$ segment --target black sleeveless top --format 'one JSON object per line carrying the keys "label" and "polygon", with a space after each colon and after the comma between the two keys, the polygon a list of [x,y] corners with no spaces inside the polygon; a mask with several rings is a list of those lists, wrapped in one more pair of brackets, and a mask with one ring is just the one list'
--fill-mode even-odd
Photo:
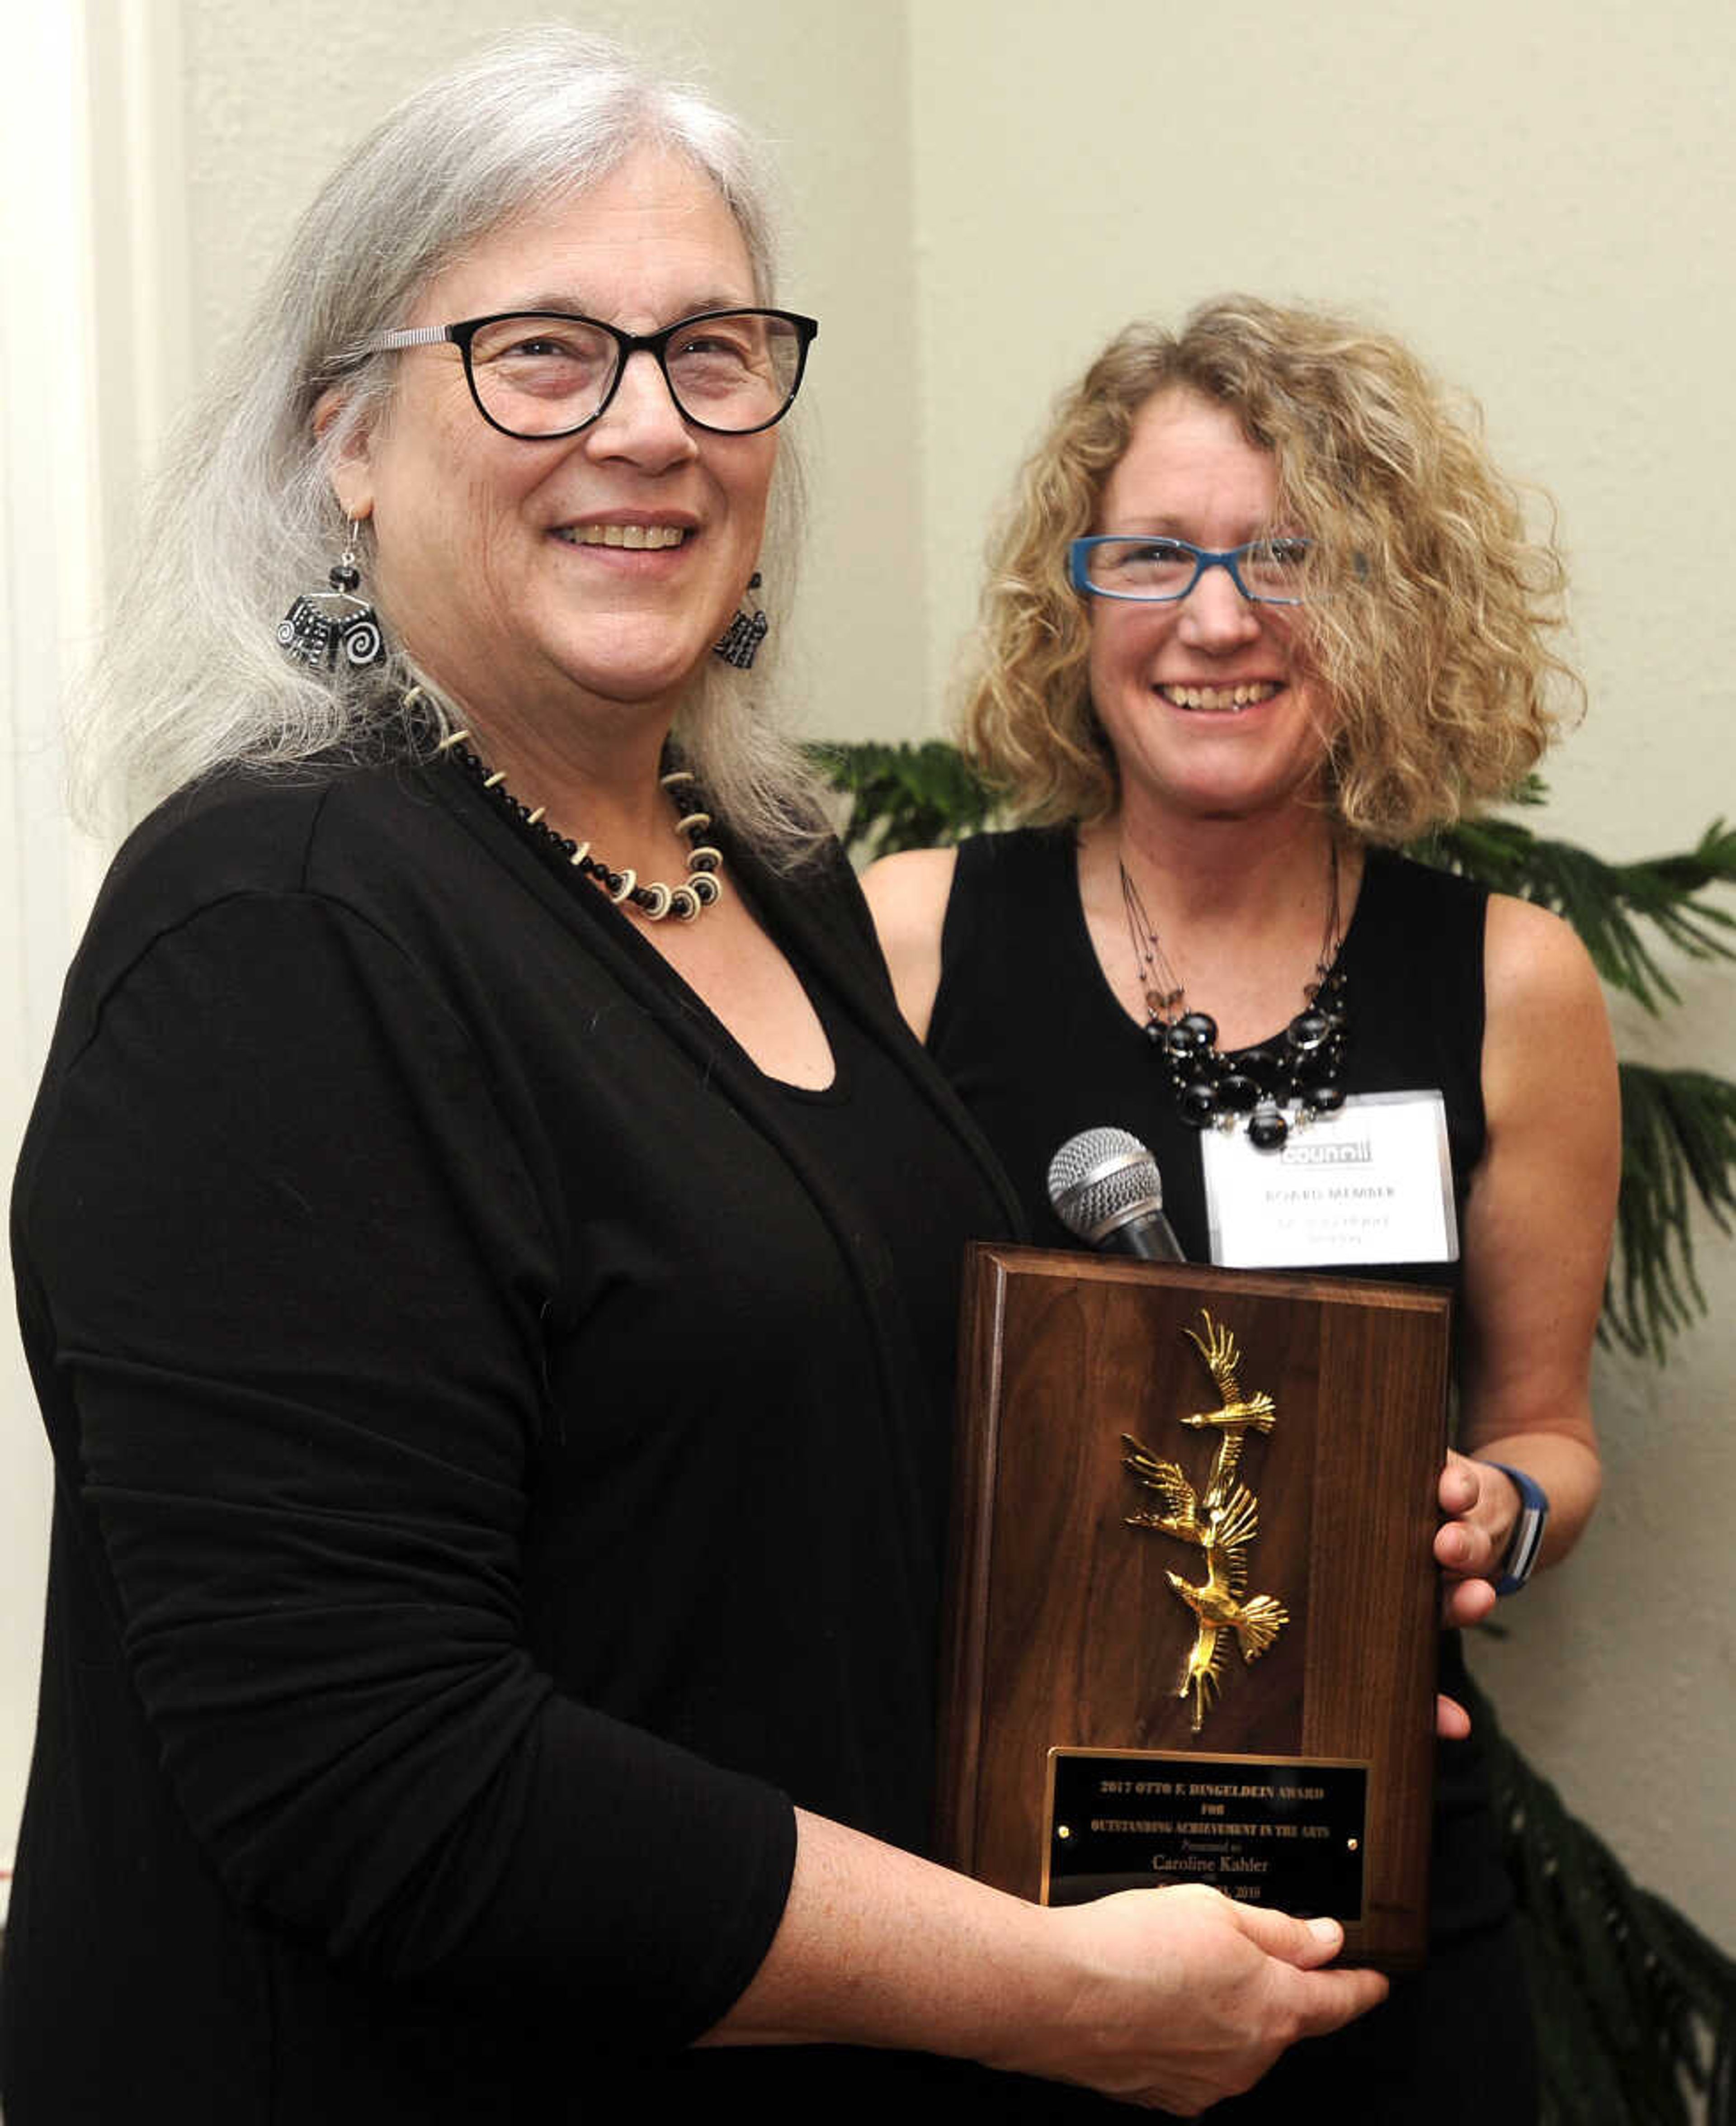
{"label": "black sleeveless top", "polygon": [[[1163,1177],[1166,1212],[1189,1259],[1210,1259],[1200,1134],[1177,1115],[1168,1075],[1142,1028],[1130,1018],[1108,985],[1091,943],[1079,898],[1073,833],[1068,828],[982,836],[961,847],[943,933],[942,971],[928,1036],[929,1047],[1005,1165],[1040,1245],[1075,1245],[1049,1203],[1045,1180],[1052,1154],[1077,1132],[1105,1124],[1125,1129],[1152,1150]],[[1486,1141],[1479,1070],[1484,1023],[1483,942],[1487,890],[1383,851],[1370,851],[1356,909],[1340,953],[1352,1020],[1344,1088],[1352,1094],[1438,1089],[1445,1098],[1456,1212],[1461,1232],[1466,1191]],[[1333,1273],[1432,1283],[1459,1290],[1459,1264],[1331,1265]]]}
{"label": "black sleeveless top", "polygon": [[[1163,1179],[1166,1212],[1189,1259],[1210,1259],[1200,1136],[1177,1114],[1168,1074],[1107,984],[1089,938],[1078,892],[1075,835],[1066,827],[986,835],[961,845],[942,935],[942,969],[927,1041],[932,1051],[1006,1167],[1038,1245],[1078,1246],[1048,1203],[1045,1174],[1053,1153],[1077,1132],[1104,1124],[1125,1128],[1153,1150]],[[1532,2116],[1528,2026],[1509,1933],[1512,1895],[1500,1856],[1482,1746],[1472,1741],[1438,1745],[1429,1967],[1396,1986],[1392,2002],[1347,2032],[1296,2048],[1250,2096],[1213,2109],[1227,2122],[1292,2119],[1316,2100],[1333,2109],[1359,2091],[1369,2119],[1522,2120]],[[1443,1095],[1460,1232],[1469,1182],[1486,1143],[1481,1072],[1486,889],[1383,851],[1370,851],[1354,915],[1340,952],[1352,1023],[1343,1084],[1352,1094],[1438,1089]],[[1460,1287],[1460,1264],[1331,1265],[1331,1272]],[[1473,2092],[1463,2079],[1463,2031],[1481,2031],[1511,2071]],[[1451,1693],[1464,1670],[1456,1632],[1441,1639],[1441,1687]]]}

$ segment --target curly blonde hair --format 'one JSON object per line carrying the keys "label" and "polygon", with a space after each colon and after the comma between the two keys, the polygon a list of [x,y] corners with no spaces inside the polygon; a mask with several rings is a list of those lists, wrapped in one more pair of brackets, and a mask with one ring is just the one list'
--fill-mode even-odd
{"label": "curly blonde hair", "polygon": [[965,749],[1020,817],[1035,823],[1100,820],[1117,803],[1116,767],[1088,694],[1089,610],[1067,580],[1068,543],[1095,530],[1102,493],[1143,409],[1157,393],[1179,387],[1232,410],[1249,442],[1272,453],[1278,475],[1275,526],[1306,532],[1334,591],[1308,608],[1308,653],[1334,707],[1327,742],[1329,803],[1347,829],[1375,843],[1406,841],[1512,789],[1550,744],[1560,720],[1550,697],[1583,694],[1576,674],[1547,645],[1563,620],[1565,571],[1553,534],[1528,535],[1520,492],[1489,461],[1474,408],[1460,409],[1399,342],[1325,311],[1229,295],[1196,309],[1177,334],[1138,324],[1120,333],[1062,400],[1026,468],[993,547],[962,719]]}

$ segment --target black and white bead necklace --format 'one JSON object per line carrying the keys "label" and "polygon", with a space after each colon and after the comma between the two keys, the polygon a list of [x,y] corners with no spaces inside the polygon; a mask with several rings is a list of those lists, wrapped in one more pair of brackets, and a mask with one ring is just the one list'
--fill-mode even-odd
{"label": "black and white bead necklace", "polygon": [[1350,1035],[1346,978],[1338,963],[1342,946],[1338,856],[1335,843],[1329,849],[1328,909],[1314,976],[1304,987],[1304,1004],[1278,1041],[1227,1057],[1217,1049],[1218,1025],[1207,1013],[1188,1009],[1184,993],[1125,862],[1118,861],[1122,899],[1147,1016],[1144,1031],[1169,1073],[1179,1117],[1192,1127],[1231,1129],[1245,1115],[1248,1137],[1258,1150],[1281,1148],[1292,1126],[1339,1110],[1346,1098],[1340,1080]]}
{"label": "black and white bead necklace", "polygon": [[516,827],[547,853],[561,857],[578,876],[592,879],[612,903],[634,907],[650,923],[669,918],[689,923],[721,899],[722,851],[700,839],[712,824],[711,815],[701,808],[696,777],[686,770],[672,770],[658,778],[677,810],[677,829],[690,841],[686,876],[676,886],[659,881],[640,882],[634,868],[614,868],[592,853],[592,843],[566,836],[546,823],[544,807],[528,807],[506,787],[503,772],[492,769],[469,746],[469,730],[459,728],[439,741],[436,753],[448,757],[480,785]]}

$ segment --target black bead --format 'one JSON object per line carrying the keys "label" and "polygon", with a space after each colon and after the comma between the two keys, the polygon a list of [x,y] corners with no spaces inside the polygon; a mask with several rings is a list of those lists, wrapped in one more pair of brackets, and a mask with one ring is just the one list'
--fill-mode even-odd
{"label": "black bead", "polygon": [[1248,1051],[1240,1057],[1238,1068],[1241,1075],[1255,1080],[1256,1084],[1268,1089],[1275,1087],[1281,1075],[1283,1066],[1279,1058],[1269,1050],[1261,1047]]}
{"label": "black bead", "polygon": [[1342,1108],[1346,1096],[1342,1086],[1329,1082],[1306,1089],[1302,1095],[1303,1105],[1312,1113],[1323,1115],[1336,1113]]}
{"label": "black bead", "polygon": [[1215,1021],[1207,1013],[1192,1011],[1184,1015],[1176,1024],[1174,1032],[1186,1037],[1190,1048],[1196,1051],[1204,1051],[1215,1046],[1219,1030]]}
{"label": "black bead", "polygon": [[1300,1013],[1290,1022],[1285,1034],[1286,1042],[1295,1050],[1307,1053],[1319,1048],[1333,1032],[1333,1021],[1326,1013],[1316,1009]]}
{"label": "black bead", "polygon": [[328,572],[328,581],[333,588],[341,592],[353,593],[358,588],[361,580],[359,569],[352,565],[340,563],[333,566]]}
{"label": "black bead", "polygon": [[1257,1149],[1262,1150],[1276,1150],[1283,1145],[1290,1131],[1284,1116],[1274,1108],[1262,1107],[1251,1118],[1248,1127],[1248,1137]]}
{"label": "black bead", "polygon": [[1186,1084],[1177,1094],[1177,1108],[1180,1119],[1191,1127],[1202,1129],[1210,1125],[1219,1113],[1217,1089],[1210,1082],[1201,1080]]}
{"label": "black bead", "polygon": [[1256,1107],[1261,1096],[1262,1088],[1253,1078],[1238,1070],[1232,1070],[1219,1080],[1216,1089],[1217,1103],[1223,1111],[1236,1113],[1249,1113]]}

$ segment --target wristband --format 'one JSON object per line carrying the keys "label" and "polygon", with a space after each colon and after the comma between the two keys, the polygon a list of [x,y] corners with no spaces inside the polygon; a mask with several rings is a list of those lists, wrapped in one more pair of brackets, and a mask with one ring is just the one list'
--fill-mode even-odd
{"label": "wristband", "polygon": [[1536,1563],[1549,1513],[1548,1496],[1535,1479],[1503,1463],[1489,1464],[1507,1476],[1521,1495],[1521,1509],[1494,1587],[1498,1596],[1504,1597],[1517,1593],[1527,1584]]}

